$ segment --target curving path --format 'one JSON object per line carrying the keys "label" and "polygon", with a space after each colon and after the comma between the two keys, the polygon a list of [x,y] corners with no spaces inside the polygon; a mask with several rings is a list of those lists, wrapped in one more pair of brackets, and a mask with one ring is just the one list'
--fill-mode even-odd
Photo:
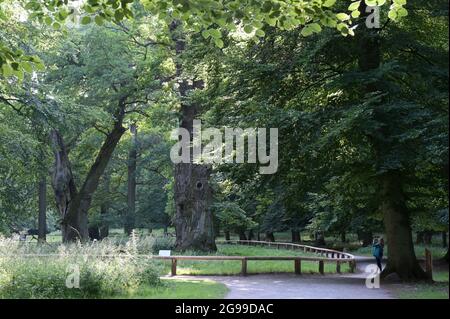
{"label": "curving path", "polygon": [[249,275],[244,277],[240,276],[176,276],[177,279],[206,279],[211,280],[225,284],[230,289],[225,299],[390,299],[395,297],[387,287],[383,287],[370,289],[365,286],[366,275],[364,272],[365,267],[371,263],[370,259],[362,258],[357,264],[357,270],[354,274],[328,275],[307,274],[297,275],[288,273],[284,274],[267,274]]}

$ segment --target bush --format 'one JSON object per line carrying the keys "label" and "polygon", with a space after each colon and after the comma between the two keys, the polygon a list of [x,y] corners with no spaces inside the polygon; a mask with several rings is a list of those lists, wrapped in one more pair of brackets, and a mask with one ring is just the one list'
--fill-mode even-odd
{"label": "bush", "polygon": [[[142,285],[160,285],[159,275],[162,270],[161,266],[145,257],[133,255],[134,245],[117,246],[107,241],[80,245],[74,244],[70,245],[48,246],[27,244],[23,245],[10,240],[0,238],[0,298],[95,298],[108,297],[129,292],[136,289]],[[79,288],[67,288],[66,282],[75,269],[79,269]],[[36,253],[47,255],[36,256]],[[25,254],[33,254],[31,257]]]}

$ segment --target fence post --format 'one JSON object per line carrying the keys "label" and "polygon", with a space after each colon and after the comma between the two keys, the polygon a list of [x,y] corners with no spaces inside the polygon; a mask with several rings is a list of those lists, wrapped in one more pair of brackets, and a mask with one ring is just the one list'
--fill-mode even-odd
{"label": "fence post", "polygon": [[246,258],[242,258],[242,262],[241,273],[242,276],[246,276],[247,274],[247,260]]}
{"label": "fence post", "polygon": [[425,271],[428,277],[432,280],[433,276],[432,275],[433,270],[432,259],[432,254],[430,250],[426,248],[425,249]]}
{"label": "fence post", "polygon": [[295,270],[295,274],[296,274],[300,275],[301,273],[301,259],[296,259],[294,260]]}
{"label": "fence post", "polygon": [[172,262],[171,273],[172,276],[176,276],[177,264],[177,260],[176,258],[172,258]]}
{"label": "fence post", "polygon": [[324,262],[325,261],[321,260],[319,262],[319,273],[323,275],[324,273]]}

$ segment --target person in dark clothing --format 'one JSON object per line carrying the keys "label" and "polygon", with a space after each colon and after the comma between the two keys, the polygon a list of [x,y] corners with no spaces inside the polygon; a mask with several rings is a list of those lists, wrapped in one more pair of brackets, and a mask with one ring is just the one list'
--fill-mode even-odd
{"label": "person in dark clothing", "polygon": [[380,269],[380,273],[382,270],[382,261],[384,245],[384,241],[382,238],[380,239],[375,238],[373,242],[372,249],[372,253],[376,260],[378,268]]}

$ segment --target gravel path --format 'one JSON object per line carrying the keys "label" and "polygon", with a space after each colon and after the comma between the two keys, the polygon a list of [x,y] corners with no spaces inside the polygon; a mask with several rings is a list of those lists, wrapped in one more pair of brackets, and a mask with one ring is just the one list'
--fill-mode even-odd
{"label": "gravel path", "polygon": [[207,279],[216,281],[225,284],[230,290],[225,299],[390,299],[395,297],[384,287],[370,289],[366,287],[365,280],[367,274],[363,271],[370,262],[360,260],[358,264],[357,272],[355,274],[329,275],[308,274],[298,275],[288,273],[284,274],[267,274],[249,275],[244,277],[240,276],[177,276],[174,278],[199,279]]}

